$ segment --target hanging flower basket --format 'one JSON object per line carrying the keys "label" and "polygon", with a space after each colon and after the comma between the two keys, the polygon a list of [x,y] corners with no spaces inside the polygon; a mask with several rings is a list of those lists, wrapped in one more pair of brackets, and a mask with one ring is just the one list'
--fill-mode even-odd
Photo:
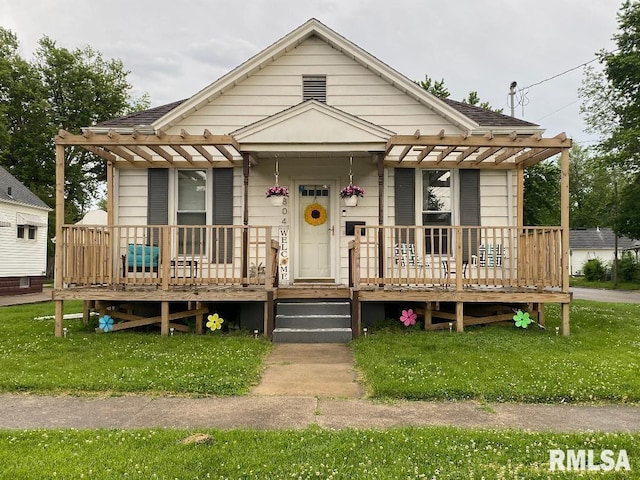
{"label": "hanging flower basket", "polygon": [[266,197],[270,199],[272,206],[282,206],[284,202],[285,197],[289,196],[289,191],[287,187],[284,187],[276,185],[267,189],[265,193]]}
{"label": "hanging flower basket", "polygon": [[355,195],[351,196],[349,196],[343,197],[345,205],[346,206],[352,207],[357,206],[358,200],[359,197]]}
{"label": "hanging flower basket", "polygon": [[342,188],[340,192],[340,195],[344,200],[346,206],[356,206],[358,201],[358,197],[364,196],[365,190],[361,187],[354,185],[350,183],[350,184]]}

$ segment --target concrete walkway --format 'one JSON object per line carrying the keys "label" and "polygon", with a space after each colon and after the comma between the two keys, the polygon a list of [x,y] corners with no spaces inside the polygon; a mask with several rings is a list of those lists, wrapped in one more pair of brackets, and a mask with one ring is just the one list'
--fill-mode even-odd
{"label": "concrete walkway", "polygon": [[265,365],[260,384],[252,390],[252,395],[283,396],[310,396],[338,398],[361,398],[364,392],[362,387],[357,380],[357,373],[354,367],[354,359],[351,351],[346,344],[295,344],[281,343],[276,344],[265,360]]}
{"label": "concrete walkway", "polygon": [[112,428],[120,429],[149,427],[155,428],[284,429],[302,429],[315,424],[326,429],[357,428],[387,428],[405,426],[455,426],[469,428],[510,428],[540,431],[574,432],[579,431],[640,432],[640,407],[626,406],[590,406],[502,404],[482,405],[476,402],[405,402],[383,403],[360,399],[340,399],[280,396],[257,396],[191,399],[187,398],[155,398],[144,396],[130,396],[106,398],[53,397],[45,396],[2,394],[0,398],[0,429],[71,428],[81,429]]}

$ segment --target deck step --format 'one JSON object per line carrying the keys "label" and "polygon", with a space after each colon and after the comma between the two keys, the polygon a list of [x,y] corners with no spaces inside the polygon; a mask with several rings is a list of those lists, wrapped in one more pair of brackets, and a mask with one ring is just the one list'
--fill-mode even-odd
{"label": "deck step", "polygon": [[341,301],[325,301],[312,300],[308,301],[288,301],[280,302],[276,305],[275,328],[273,332],[273,342],[290,343],[338,343],[349,342],[352,338],[350,303]]}
{"label": "deck step", "polygon": [[311,329],[307,328],[276,328],[273,332],[273,342],[280,343],[346,343],[352,340],[352,332],[351,328],[315,328]]}

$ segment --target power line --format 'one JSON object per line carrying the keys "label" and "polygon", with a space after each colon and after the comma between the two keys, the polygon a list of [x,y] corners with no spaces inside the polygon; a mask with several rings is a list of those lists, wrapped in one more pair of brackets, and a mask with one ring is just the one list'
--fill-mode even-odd
{"label": "power line", "polygon": [[[592,59],[579,65],[545,79],[530,85],[521,89],[521,90],[525,90],[549,81],[559,77],[576,70],[594,62],[600,59],[600,57],[596,57]],[[604,54],[611,54],[615,53],[619,51],[619,48],[609,52],[604,52]]]}

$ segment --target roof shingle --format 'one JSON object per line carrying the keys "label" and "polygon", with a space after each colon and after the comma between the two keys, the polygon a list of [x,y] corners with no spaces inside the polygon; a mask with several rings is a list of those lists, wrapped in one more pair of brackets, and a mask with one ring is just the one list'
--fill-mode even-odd
{"label": "roof shingle", "polygon": [[[16,202],[40,208],[49,209],[49,207],[23,184],[4,168],[0,165],[0,201]],[[11,195],[9,195],[9,187],[11,190]]]}

